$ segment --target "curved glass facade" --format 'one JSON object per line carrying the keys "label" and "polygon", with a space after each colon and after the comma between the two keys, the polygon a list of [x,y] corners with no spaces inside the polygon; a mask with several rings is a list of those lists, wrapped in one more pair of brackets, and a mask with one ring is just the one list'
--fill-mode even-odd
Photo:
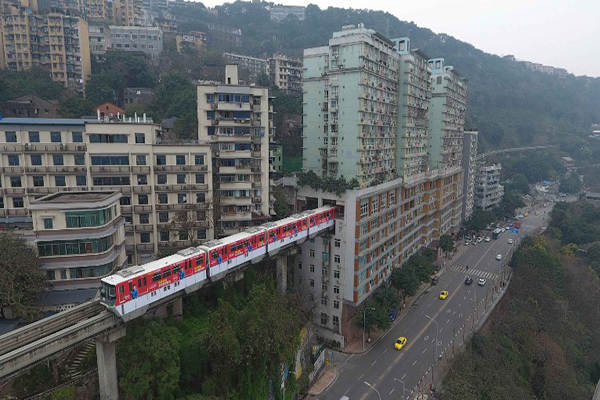
{"label": "curved glass facade", "polygon": [[38,243],[38,253],[40,257],[73,255],[92,254],[106,252],[113,244],[113,239],[112,235],[107,237],[98,239],[69,240],[65,241],[46,241]]}
{"label": "curved glass facade", "polygon": [[87,227],[91,227],[100,226],[104,225],[111,221],[113,217],[113,211],[111,207],[104,209],[100,210],[82,211],[66,212],[66,224],[67,228]]}

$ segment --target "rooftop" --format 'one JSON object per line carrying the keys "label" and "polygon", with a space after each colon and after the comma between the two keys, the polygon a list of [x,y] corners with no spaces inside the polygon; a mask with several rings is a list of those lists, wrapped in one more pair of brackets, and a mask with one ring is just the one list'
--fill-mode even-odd
{"label": "rooftop", "polygon": [[95,192],[61,192],[48,195],[32,201],[32,204],[55,204],[89,202],[95,203],[104,201],[109,199],[116,194],[116,192],[102,191],[97,191]]}
{"label": "rooftop", "polygon": [[19,125],[84,125],[87,121],[83,119],[72,119],[50,118],[4,118],[0,120],[0,124]]}
{"label": "rooftop", "polygon": [[75,290],[51,291],[43,291],[40,302],[41,306],[54,306],[68,304],[75,304],[84,302],[94,298],[98,292],[98,289],[79,289]]}

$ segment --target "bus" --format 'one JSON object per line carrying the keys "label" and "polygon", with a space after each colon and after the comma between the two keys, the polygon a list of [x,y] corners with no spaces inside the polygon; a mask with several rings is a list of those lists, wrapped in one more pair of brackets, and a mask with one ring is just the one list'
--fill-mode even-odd
{"label": "bus", "polygon": [[497,239],[502,235],[502,231],[499,227],[492,232],[492,237],[493,239]]}

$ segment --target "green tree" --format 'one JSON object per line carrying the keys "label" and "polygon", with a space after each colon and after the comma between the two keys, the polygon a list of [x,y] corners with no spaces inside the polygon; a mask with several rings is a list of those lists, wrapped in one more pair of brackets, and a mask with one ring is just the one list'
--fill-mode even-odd
{"label": "green tree", "polygon": [[0,71],[0,106],[7,101],[28,94],[33,94],[41,98],[48,100],[57,100],[65,91],[64,85],[51,79],[51,75],[49,70],[41,67],[33,67],[30,71],[14,72],[7,70]]}
{"label": "green tree", "polygon": [[393,287],[397,289],[402,291],[404,297],[409,296],[414,296],[416,293],[420,283],[419,280],[413,272],[412,268],[408,268],[397,268],[393,270],[390,280]]}
{"label": "green tree", "polygon": [[453,241],[451,236],[447,234],[443,234],[445,235],[440,236],[439,243],[440,246],[443,252],[450,252],[454,250],[454,241]]}
{"label": "green tree", "polygon": [[377,293],[376,300],[378,303],[382,305],[384,309],[396,309],[398,306],[399,300],[397,292],[391,287],[387,286],[383,286]]}
{"label": "green tree", "polygon": [[568,178],[564,179],[560,182],[559,189],[560,192],[570,194],[576,194],[580,192],[582,187],[582,184],[580,180],[578,174],[572,173]]}
{"label": "green tree", "polygon": [[364,330],[367,335],[377,330],[388,330],[391,324],[388,313],[388,309],[378,302],[374,302],[357,311],[355,321],[356,326]]}
{"label": "green tree", "polygon": [[466,228],[470,230],[479,231],[484,229],[492,222],[496,221],[496,217],[494,213],[488,210],[481,210],[477,209],[472,213],[471,217],[467,220],[465,224]]}
{"label": "green tree", "polygon": [[22,239],[10,234],[1,234],[0,240],[0,316],[5,319],[5,308],[10,307],[12,311],[17,317],[32,318],[38,314],[38,301],[46,282],[46,277],[40,268],[41,264],[34,250]]}
{"label": "green tree", "polygon": [[114,79],[108,74],[103,73],[101,74],[92,74],[87,80],[85,89],[87,101],[94,106],[100,105],[106,102],[110,102],[114,103],[117,102],[117,94],[112,85]]}
{"label": "green tree", "polygon": [[519,193],[523,195],[529,194],[530,190],[529,185],[527,178],[523,173],[517,173],[512,176],[510,183],[506,185],[505,190],[507,192],[514,191]]}
{"label": "green tree", "polygon": [[[120,389],[128,399],[175,399],[174,391],[178,388],[180,365],[178,331],[161,320],[146,320],[142,319],[128,326],[128,336],[136,339],[125,342],[118,342],[118,358],[120,376],[119,383]],[[153,349],[149,353],[148,349]]]}
{"label": "green tree", "polygon": [[89,116],[94,115],[94,108],[92,103],[88,99],[84,99],[77,96],[66,96],[60,100],[60,113],[62,117],[67,118],[80,118],[83,116]]}
{"label": "green tree", "polygon": [[281,187],[275,188],[274,195],[275,199],[274,206],[275,212],[278,219],[282,219],[288,217],[292,214],[292,209],[289,204],[286,195],[284,191]]}

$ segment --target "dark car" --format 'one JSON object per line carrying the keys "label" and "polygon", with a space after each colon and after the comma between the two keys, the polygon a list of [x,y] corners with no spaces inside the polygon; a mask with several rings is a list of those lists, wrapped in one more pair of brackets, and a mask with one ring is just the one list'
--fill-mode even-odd
{"label": "dark car", "polygon": [[465,284],[467,285],[471,285],[473,283],[473,279],[471,277],[467,277],[465,280]]}
{"label": "dark car", "polygon": [[439,277],[436,276],[432,278],[431,283],[433,285],[437,285],[437,284],[439,281]]}

